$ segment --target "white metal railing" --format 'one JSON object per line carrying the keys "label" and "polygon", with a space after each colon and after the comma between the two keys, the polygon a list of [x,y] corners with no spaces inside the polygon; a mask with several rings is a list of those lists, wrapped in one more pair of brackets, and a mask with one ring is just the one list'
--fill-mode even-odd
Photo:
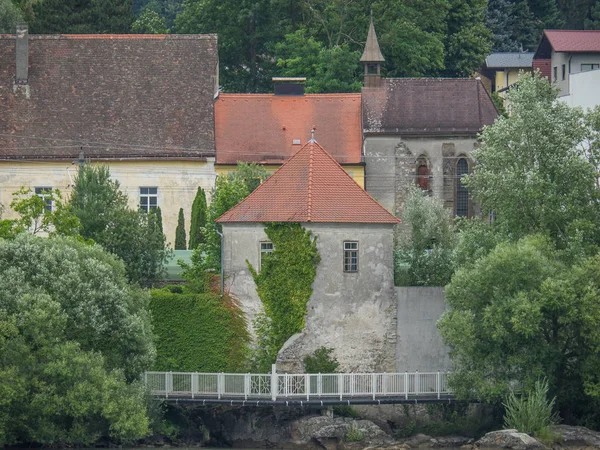
{"label": "white metal railing", "polygon": [[363,373],[313,374],[292,374],[278,373],[274,367],[271,374],[250,374],[167,372],[145,372],[145,384],[154,396],[229,399],[306,399],[337,398],[341,400],[351,398],[405,397],[420,396],[440,397],[451,393],[447,385],[447,372]]}

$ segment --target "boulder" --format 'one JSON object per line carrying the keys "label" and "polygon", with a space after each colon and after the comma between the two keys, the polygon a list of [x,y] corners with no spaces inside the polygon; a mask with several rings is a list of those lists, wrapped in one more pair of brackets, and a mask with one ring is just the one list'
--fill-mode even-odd
{"label": "boulder", "polygon": [[600,433],[588,429],[588,428],[577,426],[557,425],[552,427],[552,430],[556,433],[562,436],[563,444],[564,446],[575,447],[589,447],[600,448]]}
{"label": "boulder", "polygon": [[488,433],[475,443],[476,446],[482,448],[506,448],[520,450],[545,449],[546,447],[535,439],[527,434],[518,432],[518,430],[512,429],[495,431]]}
{"label": "boulder", "polygon": [[391,443],[392,439],[380,428],[371,421],[363,420],[355,420],[350,418],[319,416],[305,417],[295,420],[291,425],[291,435],[292,441],[296,444],[308,444],[312,441],[323,442],[336,438],[338,442],[343,442],[350,430],[354,428],[360,431],[363,436],[363,449],[365,442],[372,446]]}

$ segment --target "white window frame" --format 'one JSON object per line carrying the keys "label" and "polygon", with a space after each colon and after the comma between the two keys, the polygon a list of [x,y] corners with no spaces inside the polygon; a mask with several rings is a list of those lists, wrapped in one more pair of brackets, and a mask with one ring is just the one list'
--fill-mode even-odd
{"label": "white window frame", "polygon": [[34,189],[35,195],[36,195],[44,200],[46,204],[45,210],[49,212],[52,212],[53,208],[53,202],[50,197],[51,197],[53,188],[48,186],[43,186],[39,187],[35,187]]}
{"label": "white window frame", "polygon": [[268,255],[272,253],[274,249],[274,244],[270,241],[261,241],[259,244],[259,271],[260,271],[263,264],[263,258]]}
{"label": "white window frame", "polygon": [[[359,269],[359,241],[343,241],[343,273],[358,273]],[[353,258],[355,258],[355,262],[353,262]]]}
{"label": "white window frame", "polygon": [[[139,188],[139,209],[147,214],[150,210],[158,208],[158,187],[154,186],[145,186]],[[151,205],[151,199],[155,199],[155,205]],[[142,201],[143,197],[147,200],[145,206]],[[154,192],[151,191],[154,190]]]}

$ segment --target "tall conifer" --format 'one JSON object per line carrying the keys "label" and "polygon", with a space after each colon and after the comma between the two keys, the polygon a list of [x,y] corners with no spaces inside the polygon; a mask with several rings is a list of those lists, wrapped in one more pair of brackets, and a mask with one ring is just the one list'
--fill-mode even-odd
{"label": "tall conifer", "polygon": [[207,211],[207,205],[205,191],[200,187],[198,187],[197,193],[192,206],[190,231],[189,238],[189,249],[193,250],[200,244],[204,242],[204,239],[201,230],[206,225]]}
{"label": "tall conifer", "polygon": [[180,208],[178,218],[178,223],[176,229],[176,233],[175,242],[174,246],[175,250],[186,250],[186,237],[185,226],[184,213],[183,208]]}

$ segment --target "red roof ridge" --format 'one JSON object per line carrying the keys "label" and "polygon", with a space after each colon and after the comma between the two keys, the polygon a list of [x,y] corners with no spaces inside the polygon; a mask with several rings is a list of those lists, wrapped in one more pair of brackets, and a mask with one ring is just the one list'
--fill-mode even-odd
{"label": "red roof ridge", "polygon": [[[308,195],[308,199],[307,203],[308,207],[307,212],[308,220],[311,221],[312,205],[312,194],[313,172],[313,162],[314,146],[311,146],[309,158],[309,164],[308,187],[307,191]],[[308,142],[316,143],[316,141],[312,140]]]}
{"label": "red roof ridge", "polygon": [[[63,39],[68,40],[148,40],[173,40],[216,39],[218,34],[210,33],[205,34],[29,34],[29,38],[33,40],[59,40]],[[16,39],[14,34],[0,34],[0,39]]]}
{"label": "red roof ridge", "polygon": [[234,98],[238,97],[243,98],[270,98],[291,99],[314,98],[325,98],[329,97],[336,98],[360,98],[362,93],[309,93],[301,95],[276,95],[272,93],[220,93],[219,97],[228,98]]}

